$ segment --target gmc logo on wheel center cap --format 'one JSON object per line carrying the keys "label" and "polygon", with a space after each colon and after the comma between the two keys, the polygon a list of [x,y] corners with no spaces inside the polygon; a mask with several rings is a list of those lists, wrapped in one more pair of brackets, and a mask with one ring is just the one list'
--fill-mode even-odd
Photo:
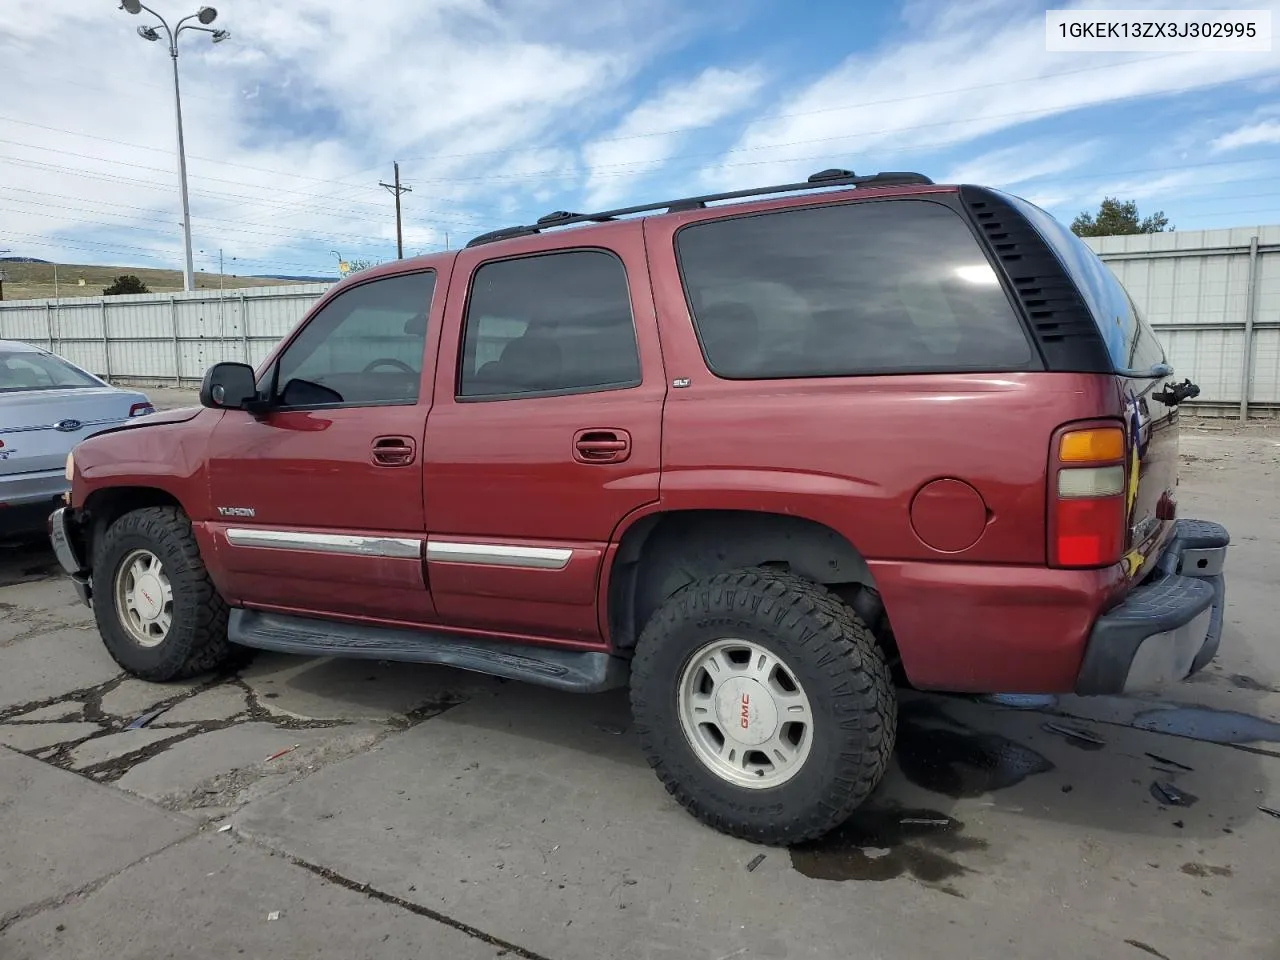
{"label": "gmc logo on wheel center cap", "polygon": [[748,729],[750,724],[750,710],[749,705],[750,701],[749,694],[743,693],[741,696],[741,717],[740,721],[742,729]]}

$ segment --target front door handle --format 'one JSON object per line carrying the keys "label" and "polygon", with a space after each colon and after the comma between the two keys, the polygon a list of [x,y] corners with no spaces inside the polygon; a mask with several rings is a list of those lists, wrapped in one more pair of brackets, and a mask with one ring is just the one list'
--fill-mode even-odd
{"label": "front door handle", "polygon": [[577,431],[574,437],[574,457],[578,462],[591,464],[623,462],[628,459],[631,451],[631,438],[627,431],[614,428],[596,428]]}
{"label": "front door handle", "polygon": [[373,443],[371,457],[373,464],[381,466],[405,466],[413,463],[416,455],[416,445],[412,438],[399,436],[385,436],[376,438]]}

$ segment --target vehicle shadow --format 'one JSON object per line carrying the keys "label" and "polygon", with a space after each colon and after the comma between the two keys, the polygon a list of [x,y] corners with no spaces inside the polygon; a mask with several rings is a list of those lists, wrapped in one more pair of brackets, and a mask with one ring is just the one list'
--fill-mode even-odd
{"label": "vehicle shadow", "polygon": [[47,579],[59,573],[58,564],[46,537],[34,535],[0,539],[0,587],[14,586],[24,583]]}

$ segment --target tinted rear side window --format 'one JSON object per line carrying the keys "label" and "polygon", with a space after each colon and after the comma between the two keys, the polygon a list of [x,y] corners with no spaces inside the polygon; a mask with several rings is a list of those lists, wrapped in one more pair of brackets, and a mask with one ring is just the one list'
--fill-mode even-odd
{"label": "tinted rear side window", "polygon": [[458,395],[465,398],[505,398],[538,395],[594,392],[638,385],[641,381],[641,368],[626,271],[618,256],[599,250],[574,250],[485,263],[477,268],[472,284],[466,319]]}
{"label": "tinted rear side window", "polygon": [[948,371],[1006,371],[1030,367],[1035,356],[1022,326],[976,239],[958,213],[930,201],[890,200],[790,210],[691,225],[677,234],[677,249],[691,310],[709,369],[725,379],[757,379]]}
{"label": "tinted rear side window", "polygon": [[1005,198],[1026,217],[1052,250],[1072,280],[1093,316],[1117,370],[1145,370],[1165,359],[1164,351],[1154,332],[1114,274],[1081,238],[1042,209],[1020,198],[1005,194]]}

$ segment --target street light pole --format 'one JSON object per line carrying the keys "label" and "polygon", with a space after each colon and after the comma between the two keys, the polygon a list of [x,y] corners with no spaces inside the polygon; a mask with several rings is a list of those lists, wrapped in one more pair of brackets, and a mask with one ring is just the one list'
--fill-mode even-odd
{"label": "street light pole", "polygon": [[[158,20],[168,39],[168,51],[172,61],[180,192],[183,218],[184,244],[184,291],[195,290],[190,214],[178,67],[178,37],[184,29],[193,29],[212,34],[212,43],[222,42],[230,36],[229,31],[207,27],[218,17],[216,9],[204,5],[195,13],[183,18],[172,30],[162,16],[137,0],[121,0],[119,8],[135,15],[145,10]],[[153,26],[140,26],[137,31],[140,37],[149,41],[158,41],[161,37]],[[197,19],[200,25],[189,23]]]}
{"label": "street light pole", "polygon": [[179,176],[183,221],[185,256],[184,271],[184,290],[189,291],[194,289],[192,241],[182,118],[179,83],[178,56],[176,37],[172,37],[170,47],[170,53],[173,71]]}

